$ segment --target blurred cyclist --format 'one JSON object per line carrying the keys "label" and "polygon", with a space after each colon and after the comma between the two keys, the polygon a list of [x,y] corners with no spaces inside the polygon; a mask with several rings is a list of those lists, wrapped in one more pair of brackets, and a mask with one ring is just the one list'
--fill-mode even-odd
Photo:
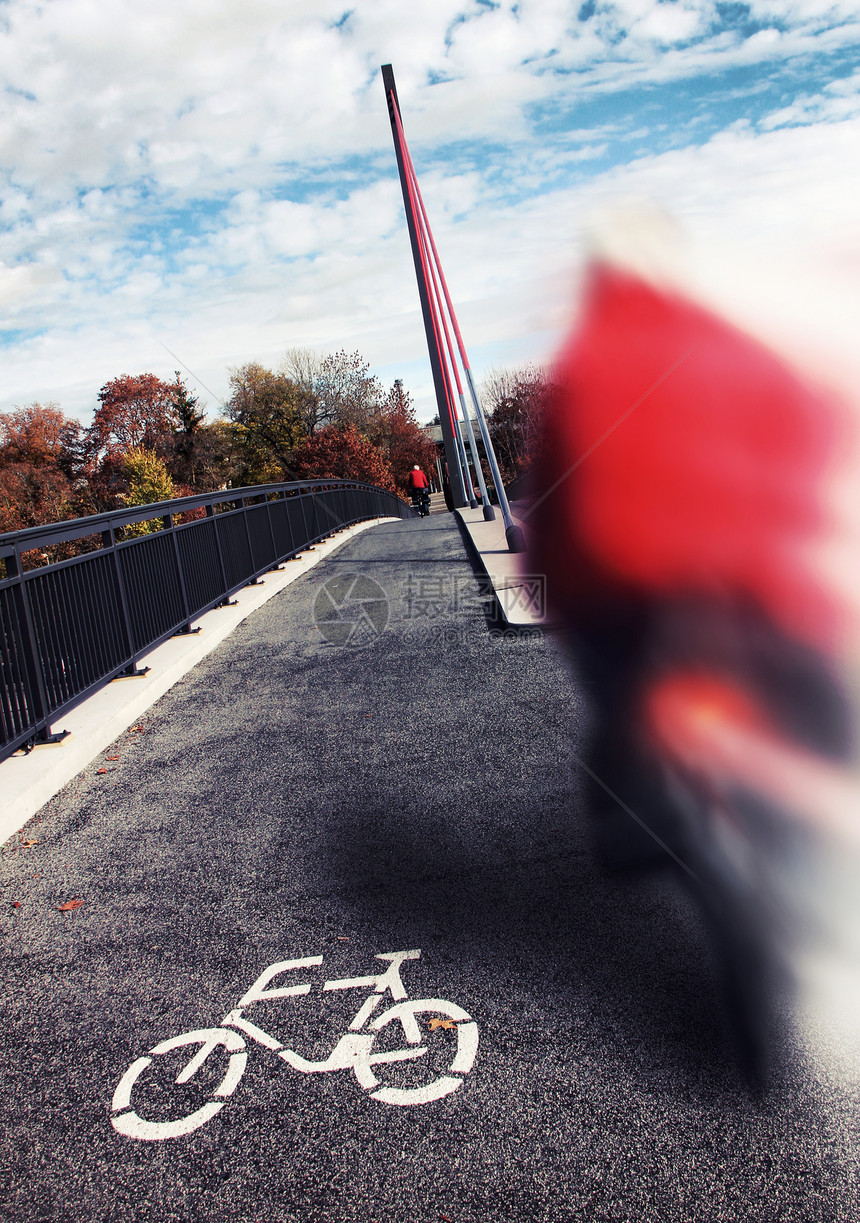
{"label": "blurred cyclist", "polygon": [[[766,1072],[768,1015],[776,966],[798,974],[808,946],[838,942],[856,905],[860,815],[845,819],[851,793],[860,798],[854,753],[855,723],[844,630],[855,609],[825,572],[837,531],[830,506],[839,463],[854,446],[849,412],[837,396],[800,376],[766,347],[672,285],[602,257],[589,270],[578,326],[560,357],[531,517],[530,572],[546,573],[550,603],[563,623],[591,704],[590,746],[586,758],[597,847],[610,866],[672,865],[693,889],[714,934],[743,1063],[754,1079]],[[859,563],[852,537],[845,555]]]}

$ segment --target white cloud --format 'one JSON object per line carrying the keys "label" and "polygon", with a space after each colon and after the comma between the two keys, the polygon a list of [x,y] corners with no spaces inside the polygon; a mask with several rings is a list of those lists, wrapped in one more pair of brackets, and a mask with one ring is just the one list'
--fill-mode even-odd
{"label": "white cloud", "polygon": [[860,71],[849,77],[830,82],[820,93],[813,95],[804,95],[794,100],[790,106],[782,108],[772,113],[763,120],[761,126],[768,131],[778,127],[845,120],[860,115]]}
{"label": "white cloud", "polygon": [[701,9],[694,6],[677,3],[671,5],[665,4],[654,7],[636,26],[636,32],[640,35],[666,45],[690,40],[701,30],[703,16]]}
{"label": "white cloud", "polygon": [[[687,114],[669,115],[681,148],[606,169],[625,130],[619,119],[536,137],[535,116],[549,102],[560,115],[643,82],[651,88],[729,67],[773,67],[795,57],[845,48],[860,30],[856,4],[792,0],[752,0],[751,13],[763,30],[751,37],[718,25],[711,0],[598,2],[592,18],[579,20],[581,3],[564,0],[504,0],[493,8],[468,0],[357,0],[350,11],[342,2],[285,0],[10,0],[1,11],[0,74],[6,106],[0,114],[0,326],[30,333],[6,348],[1,406],[47,397],[85,415],[106,378],[150,368],[168,377],[176,363],[160,344],[173,348],[219,396],[226,392],[225,366],[256,358],[274,362],[288,345],[358,348],[377,366],[413,374],[424,412],[432,413],[423,337],[378,64],[395,65],[406,127],[443,259],[477,362],[537,356],[564,324],[583,217],[606,200],[631,192],[665,199],[705,241],[732,231],[766,241],[825,243],[852,234],[858,81],[813,84],[756,127],[731,128],[697,148],[682,133]],[[635,120],[646,142],[650,118]]]}

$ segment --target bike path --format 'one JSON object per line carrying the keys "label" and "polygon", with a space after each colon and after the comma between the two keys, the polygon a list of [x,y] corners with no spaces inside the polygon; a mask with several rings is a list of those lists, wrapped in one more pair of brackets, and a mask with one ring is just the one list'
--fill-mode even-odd
{"label": "bike path", "polygon": [[96,755],[144,715],[170,687],[230,634],[249,615],[349,538],[375,525],[364,520],[342,530],[266,574],[264,578],[235,592],[228,605],[213,609],[194,619],[193,634],[177,634],[136,660],[145,673],[113,679],[64,716],[51,728],[66,735],[60,744],[38,745],[29,753],[19,752],[0,762],[0,791],[5,799],[0,813],[0,845],[17,833],[30,818],[67,783],[92,762]]}
{"label": "bike path", "polygon": [[[2,855],[2,1211],[15,1220],[339,1221],[632,1220],[848,1220],[858,1216],[850,1129],[857,1098],[814,1072],[802,1050],[785,1041],[769,1096],[753,1101],[735,1071],[720,1014],[718,987],[698,916],[669,880],[606,879],[592,866],[574,755],[586,708],[560,647],[548,635],[494,635],[491,594],[476,577],[452,516],[379,525],[351,541],[255,613],[41,812]],[[173,1083],[192,1046],[153,1056],[115,1112],[167,1122],[211,1103],[243,1040],[247,1061],[235,1089],[212,1119],[184,1136],[147,1141],[116,1131],[110,1105],[131,1065],[170,1038],[217,1027],[257,983],[261,990],[310,986],[304,993],[253,1000],[242,1013],[279,1048],[240,1032],[185,1086]],[[381,1089],[410,1092],[449,1074],[460,1086],[428,1103],[390,1103],[375,1097],[363,1062],[324,1071],[388,964],[377,956],[410,951],[398,968],[405,1000],[389,987],[354,1038],[402,1002],[432,1000],[447,1006],[413,1014],[422,1045],[409,1045],[407,1026],[394,1017],[373,1034],[376,1053],[428,1048],[415,1059],[371,1063]],[[465,1023],[477,1024],[478,1048],[471,1067],[457,1061]],[[295,961],[264,982],[265,970]]]}

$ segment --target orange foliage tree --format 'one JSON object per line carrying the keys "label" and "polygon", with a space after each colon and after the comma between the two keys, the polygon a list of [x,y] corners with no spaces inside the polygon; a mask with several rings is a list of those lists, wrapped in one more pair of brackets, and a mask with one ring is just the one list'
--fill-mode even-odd
{"label": "orange foliage tree", "polygon": [[327,425],[302,441],[295,450],[291,468],[296,479],[310,479],[318,477],[330,477],[361,480],[391,491],[397,491],[390,463],[376,446],[366,438],[352,425],[341,426]]}
{"label": "orange foliage tree", "polygon": [[376,427],[371,434],[371,438],[379,448],[390,464],[398,491],[404,496],[408,495],[408,474],[416,463],[428,476],[435,466],[436,448],[416,419],[410,396],[398,378],[384,399]]}
{"label": "orange foliage tree", "polygon": [[81,466],[81,426],[76,420],[66,417],[56,404],[34,404],[0,415],[0,531],[15,531],[73,516],[82,511],[75,506],[77,482]]}
{"label": "orange foliage tree", "polygon": [[103,385],[98,394],[99,404],[88,432],[88,442],[93,460],[105,458],[116,460],[129,451],[144,448],[155,452],[163,459],[172,453],[174,428],[177,422],[175,404],[176,386],[162,380],[150,372],[134,376],[126,375],[115,378]]}

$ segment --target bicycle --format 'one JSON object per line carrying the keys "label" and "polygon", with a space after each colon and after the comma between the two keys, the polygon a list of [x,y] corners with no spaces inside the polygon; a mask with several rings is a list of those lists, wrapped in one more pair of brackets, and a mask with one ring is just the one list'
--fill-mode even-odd
{"label": "bicycle", "polygon": [[[409,999],[399,973],[404,962],[420,959],[420,949],[379,954],[374,958],[390,962],[385,971],[367,976],[324,981],[322,991],[370,988],[370,992],[326,1059],[310,1061],[246,1018],[242,1012],[253,1005],[277,999],[307,997],[313,982],[269,988],[275,979],[293,971],[316,968],[322,964],[322,955],[277,962],[267,967],[217,1027],[195,1030],[164,1040],[131,1064],[116,1087],[111,1104],[111,1123],[116,1131],[127,1137],[149,1142],[187,1136],[215,1117],[238,1087],[247,1065],[247,1039],[272,1052],[301,1074],[351,1071],[361,1088],[378,1102],[401,1106],[424,1105],[457,1091],[473,1066],[478,1048],[478,1025],[464,1009],[449,1001],[437,998]],[[194,1043],[201,1046],[174,1081],[179,1086],[189,1082],[219,1047],[229,1056],[225,1073],[206,1104],[175,1120],[146,1120],[132,1106],[132,1095],[154,1060]],[[416,1016],[430,1014],[429,1030],[456,1031],[456,1049],[450,1068],[421,1087],[381,1086],[373,1067],[421,1058],[428,1054]],[[373,1052],[373,1047],[383,1029],[396,1020],[401,1025],[408,1047]],[[393,1005],[372,1019],[386,993],[390,994]]]}
{"label": "bicycle", "polygon": [[413,509],[417,512],[420,517],[429,516],[430,512],[430,493],[429,488],[423,487],[412,491],[411,499]]}

